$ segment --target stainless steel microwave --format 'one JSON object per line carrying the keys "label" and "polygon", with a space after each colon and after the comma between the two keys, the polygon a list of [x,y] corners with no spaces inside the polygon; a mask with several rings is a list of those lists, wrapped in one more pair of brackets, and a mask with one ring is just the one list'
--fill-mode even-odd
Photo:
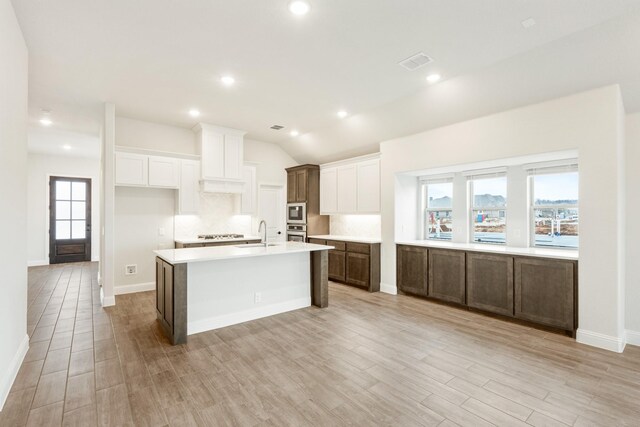
{"label": "stainless steel microwave", "polygon": [[288,203],[287,206],[287,223],[298,224],[306,224],[306,203]]}

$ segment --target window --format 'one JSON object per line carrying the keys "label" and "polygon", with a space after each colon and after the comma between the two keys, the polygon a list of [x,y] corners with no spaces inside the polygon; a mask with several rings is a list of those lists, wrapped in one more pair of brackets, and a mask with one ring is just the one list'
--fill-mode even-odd
{"label": "window", "polygon": [[471,211],[472,219],[472,232],[473,242],[483,243],[502,244],[506,244],[506,214],[507,192],[507,177],[494,174],[489,176],[472,176],[470,182],[470,186],[472,205]]}
{"label": "window", "polygon": [[[534,246],[568,248],[578,248],[579,235],[578,230],[579,215],[578,204],[578,177],[577,166],[568,166],[561,168],[537,169],[529,170],[531,187],[531,214],[532,242]],[[558,171],[563,168],[565,172]]]}
{"label": "window", "polygon": [[428,181],[424,184],[425,210],[425,236],[427,239],[448,240],[452,240],[452,214],[453,184],[450,180]]}

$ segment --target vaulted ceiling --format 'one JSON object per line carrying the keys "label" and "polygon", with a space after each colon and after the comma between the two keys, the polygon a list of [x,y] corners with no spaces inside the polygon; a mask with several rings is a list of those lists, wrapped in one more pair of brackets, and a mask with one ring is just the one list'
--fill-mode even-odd
{"label": "vaulted ceiling", "polygon": [[[640,0],[312,0],[309,15],[296,17],[287,10],[288,0],[56,0],[12,0],[30,52],[30,116],[35,125],[43,109],[51,110],[55,131],[99,135],[103,102],[115,103],[118,115],[190,128],[199,121],[246,130],[250,138],[277,143],[299,161],[320,162],[375,151],[380,141],[603,85],[620,83],[627,111],[640,111],[640,55],[636,55],[640,34]],[[399,66],[398,62],[420,51],[434,58],[431,64],[411,72]],[[237,84],[229,88],[219,83],[221,75],[234,75]],[[441,82],[429,86],[424,77],[432,72],[442,74]],[[193,107],[202,112],[198,120],[188,115]],[[521,22],[532,17],[536,24],[526,29]],[[350,115],[340,120],[335,113],[342,108]],[[278,132],[270,128],[274,123],[286,127]],[[301,132],[296,138],[288,134],[293,128]]]}

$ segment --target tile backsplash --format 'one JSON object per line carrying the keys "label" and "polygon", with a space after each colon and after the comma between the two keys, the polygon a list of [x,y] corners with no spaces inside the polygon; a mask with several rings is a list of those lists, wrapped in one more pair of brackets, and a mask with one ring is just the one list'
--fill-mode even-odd
{"label": "tile backsplash", "polygon": [[380,215],[331,215],[330,220],[330,233],[333,235],[352,236],[374,238],[380,238],[381,234],[381,222]]}
{"label": "tile backsplash", "polygon": [[234,233],[248,235],[252,235],[252,218],[248,215],[239,215],[239,196],[232,194],[206,193],[202,192],[200,195],[200,206],[199,215],[177,215],[175,218],[175,239],[184,239],[193,238],[199,234],[204,234],[211,233],[215,234],[226,233]]}

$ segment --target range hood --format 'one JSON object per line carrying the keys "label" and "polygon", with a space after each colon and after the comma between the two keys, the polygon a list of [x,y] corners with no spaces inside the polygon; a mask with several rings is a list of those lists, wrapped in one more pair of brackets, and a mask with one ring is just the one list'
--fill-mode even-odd
{"label": "range hood", "polygon": [[198,145],[201,157],[202,191],[216,193],[232,193],[237,194],[242,193],[245,185],[243,177],[243,146],[245,131],[202,123],[200,123],[193,128],[197,135]]}

